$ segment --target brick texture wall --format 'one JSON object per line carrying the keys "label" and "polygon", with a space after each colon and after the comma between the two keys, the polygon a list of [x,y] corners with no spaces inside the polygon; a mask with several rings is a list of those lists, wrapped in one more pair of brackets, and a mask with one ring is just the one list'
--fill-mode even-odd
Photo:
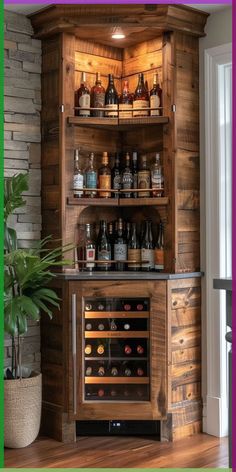
{"label": "brick texture wall", "polygon": [[[23,15],[5,11],[5,30],[4,34],[5,42],[4,49],[5,57],[4,128],[5,133],[4,140],[4,153],[5,157],[4,170],[6,177],[20,172],[29,173],[29,190],[25,194],[26,206],[16,211],[12,218],[11,223],[17,231],[20,247],[28,248],[33,247],[36,241],[40,239],[41,231],[41,195],[40,144],[41,140],[40,125],[41,97],[41,42],[32,38],[33,32],[30,20]],[[23,356],[23,364],[38,370],[40,369],[40,329],[38,323],[29,322],[29,329],[24,341]],[[11,366],[11,358],[10,339],[5,338],[5,366]]]}

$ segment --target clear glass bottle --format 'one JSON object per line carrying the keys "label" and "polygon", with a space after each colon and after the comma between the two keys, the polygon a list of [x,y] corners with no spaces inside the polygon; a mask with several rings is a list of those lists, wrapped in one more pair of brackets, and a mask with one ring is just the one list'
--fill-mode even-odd
{"label": "clear glass bottle", "polygon": [[79,116],[83,116],[86,117],[90,116],[90,93],[89,89],[86,84],[86,73],[82,72],[81,80],[81,84],[77,92],[77,105],[79,108],[77,111]]}
{"label": "clear glass bottle", "polygon": [[119,118],[132,118],[133,100],[132,94],[130,94],[129,89],[128,80],[125,80],[124,83],[122,93],[120,96],[119,101]]}
{"label": "clear glass bottle", "polygon": [[124,234],[123,223],[123,221],[120,217],[118,220],[118,228],[116,237],[114,243],[114,260],[116,260],[117,261],[116,266],[117,270],[120,271],[124,271],[125,269],[125,262],[123,262],[127,260],[127,241]]}
{"label": "clear glass bottle", "polygon": [[113,74],[109,74],[108,77],[109,82],[108,85],[105,95],[105,109],[106,107],[105,116],[108,117],[118,117],[118,94],[115,87],[114,82]]}
{"label": "clear glass bottle", "polygon": [[[135,91],[134,95],[133,106],[133,116],[135,117],[139,117],[148,116],[150,111],[146,108],[149,108],[149,94],[144,82],[144,77],[143,73],[139,73],[138,76],[139,77],[138,84]],[[135,110],[137,108],[140,110]]]}
{"label": "clear glass bottle", "polygon": [[[141,189],[150,189],[150,170],[147,165],[147,157],[146,155],[142,155],[140,161],[140,166],[138,172],[138,188]],[[145,190],[147,191],[139,192],[138,193],[139,197],[143,198],[147,198],[150,197],[150,191]]]}
{"label": "clear glass bottle", "polygon": [[[111,170],[109,166],[109,161],[108,154],[107,152],[103,152],[102,159],[102,165],[99,170],[98,175],[99,175],[98,179],[99,183],[99,188],[104,190],[110,190],[111,188]],[[99,191],[99,197],[104,198],[110,198],[111,196],[111,192],[109,191]]]}
{"label": "clear glass bottle", "polygon": [[102,271],[106,271],[110,270],[111,266],[111,254],[111,246],[107,232],[107,225],[106,221],[102,220],[101,222],[100,220],[100,228],[97,240],[97,260],[100,261],[106,261],[104,262],[99,264],[99,261],[97,264],[97,268]]}
{"label": "clear glass bottle", "polygon": [[85,232],[84,253],[84,260],[86,261],[85,265],[84,270],[91,271],[93,271],[95,268],[96,250],[96,245],[92,235],[92,225],[88,223],[89,224],[85,224]]}
{"label": "clear glass bottle", "polygon": [[150,114],[152,116],[159,116],[162,114],[162,110],[161,109],[157,109],[158,107],[162,107],[162,90],[160,87],[158,79],[158,74],[154,74],[153,83],[153,87],[151,91],[150,92],[150,109],[151,107]]}
{"label": "clear glass bottle", "polygon": [[152,192],[152,197],[163,197],[164,195],[164,181],[162,167],[160,161],[160,154],[156,153],[155,157],[155,161],[151,169],[151,181],[152,189],[156,189]]}
{"label": "clear glass bottle", "polygon": [[[105,108],[105,90],[103,86],[102,85],[101,79],[100,72],[96,72],[96,81],[94,86],[92,87],[91,92],[91,107],[94,108]],[[95,117],[104,117],[104,111],[102,110],[92,110],[92,116]]]}
{"label": "clear glass bottle", "polygon": [[89,158],[89,162],[85,172],[85,187],[90,190],[85,190],[85,196],[88,197],[93,198],[97,196],[97,171],[94,166],[94,154],[95,153],[91,152]]}
{"label": "clear glass bottle", "polygon": [[80,167],[80,160],[79,149],[76,149],[74,152],[74,167],[73,186],[74,198],[79,198],[83,197],[83,190],[82,190],[84,186],[84,174]]}
{"label": "clear glass bottle", "polygon": [[[132,171],[130,165],[130,156],[128,152],[126,153],[125,162],[125,167],[122,174],[122,189],[123,189],[127,190],[132,189],[133,183],[133,176]],[[131,192],[122,192],[122,197],[125,198],[131,198],[132,195]]]}

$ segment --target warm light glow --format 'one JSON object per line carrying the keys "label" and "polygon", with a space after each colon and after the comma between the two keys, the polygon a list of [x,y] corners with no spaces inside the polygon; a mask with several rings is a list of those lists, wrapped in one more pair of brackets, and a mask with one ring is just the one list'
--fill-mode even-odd
{"label": "warm light glow", "polygon": [[123,39],[125,38],[125,34],[124,33],[120,27],[115,27],[112,34],[112,38],[115,39]]}

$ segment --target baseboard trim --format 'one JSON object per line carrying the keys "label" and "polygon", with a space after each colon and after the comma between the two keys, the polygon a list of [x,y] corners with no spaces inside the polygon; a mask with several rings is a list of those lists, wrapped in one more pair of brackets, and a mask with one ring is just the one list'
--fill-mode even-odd
{"label": "baseboard trim", "polygon": [[227,407],[221,397],[217,397],[207,396],[206,402],[203,407],[203,432],[218,437],[223,437],[228,436],[228,416],[229,415],[225,414]]}

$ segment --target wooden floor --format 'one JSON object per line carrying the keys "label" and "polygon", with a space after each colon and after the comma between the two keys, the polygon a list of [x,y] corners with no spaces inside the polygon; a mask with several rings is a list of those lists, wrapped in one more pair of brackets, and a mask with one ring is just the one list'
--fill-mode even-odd
{"label": "wooden floor", "polygon": [[66,445],[47,438],[41,438],[31,445],[23,449],[16,450],[5,449],[5,467],[18,468],[63,468],[147,468],[228,468],[228,459],[227,438],[217,438],[204,434],[199,434],[186,439],[182,439],[174,443],[161,443],[151,438],[129,437],[79,437],[77,443],[70,445]]}

